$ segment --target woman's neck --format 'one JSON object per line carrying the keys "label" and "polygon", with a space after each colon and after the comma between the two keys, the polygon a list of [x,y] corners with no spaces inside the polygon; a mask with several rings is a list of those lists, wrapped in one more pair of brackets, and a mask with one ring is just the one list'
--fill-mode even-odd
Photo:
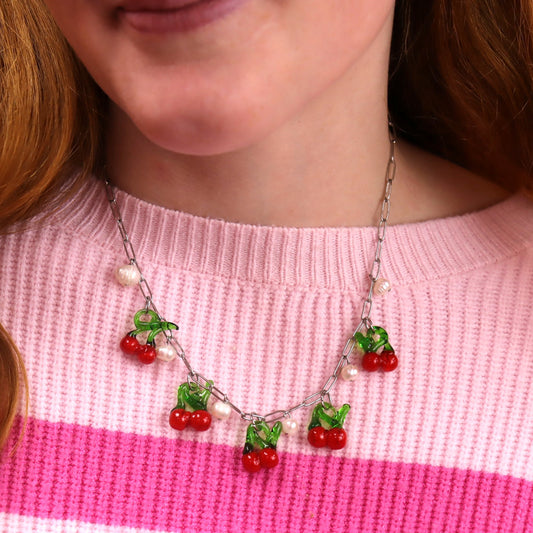
{"label": "woman's neck", "polygon": [[367,136],[374,138],[373,142],[360,143],[352,136],[348,142],[341,131],[334,132],[334,124],[320,124],[323,134],[311,141],[306,131],[295,131],[254,145],[234,152],[207,156],[194,156],[170,153],[154,145],[145,146],[146,142],[135,129],[124,125],[125,117],[117,118],[113,126],[121,136],[121,144],[110,143],[111,156],[110,172],[113,180],[120,188],[152,203],[198,215],[250,224],[288,226],[333,226],[373,224],[375,217],[371,219],[382,194],[389,148],[388,143],[386,118],[367,129]]}

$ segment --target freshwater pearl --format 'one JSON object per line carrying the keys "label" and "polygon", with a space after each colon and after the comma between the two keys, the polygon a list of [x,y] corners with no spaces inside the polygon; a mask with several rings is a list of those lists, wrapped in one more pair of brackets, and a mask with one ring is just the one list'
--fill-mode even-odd
{"label": "freshwater pearl", "polygon": [[291,436],[295,435],[298,431],[299,427],[297,422],[294,419],[290,418],[285,418],[282,422],[282,429],[284,433],[290,436]]}
{"label": "freshwater pearl", "polygon": [[141,275],[138,269],[132,264],[128,264],[120,267],[116,270],[115,275],[120,284],[124,286],[133,286],[139,283]]}
{"label": "freshwater pearl", "polygon": [[358,373],[358,370],[356,366],[352,364],[347,364],[349,365],[344,366],[341,371],[341,376],[343,380],[348,381],[354,381]]}
{"label": "freshwater pearl", "polygon": [[156,348],[157,358],[166,362],[172,361],[176,356],[176,352],[173,347],[167,344],[167,345],[160,346]]}
{"label": "freshwater pearl", "polygon": [[391,290],[391,286],[390,282],[386,279],[382,278],[378,279],[377,279],[374,285],[373,290],[374,295],[379,296],[381,296],[385,294]]}
{"label": "freshwater pearl", "polygon": [[229,404],[220,400],[216,400],[210,407],[209,410],[214,417],[221,420],[226,420],[230,417],[232,410]]}

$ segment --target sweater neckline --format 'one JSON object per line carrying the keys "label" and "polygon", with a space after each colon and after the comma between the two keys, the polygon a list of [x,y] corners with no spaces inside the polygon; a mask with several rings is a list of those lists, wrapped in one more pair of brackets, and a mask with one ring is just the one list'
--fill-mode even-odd
{"label": "sweater neckline", "polygon": [[[246,282],[314,287],[354,291],[363,295],[368,285],[368,270],[374,257],[377,227],[293,228],[270,226],[256,226],[202,217],[153,205],[117,189],[116,196],[124,221],[142,269],[149,265]],[[533,244],[533,202],[522,193],[516,193],[499,203],[476,212],[416,223],[388,226],[383,256],[382,274],[396,286],[404,286],[464,273],[513,256]],[[86,182],[57,214],[62,229],[87,239],[87,246],[101,246],[122,260],[124,255],[118,230],[110,211],[103,183],[94,177]]]}

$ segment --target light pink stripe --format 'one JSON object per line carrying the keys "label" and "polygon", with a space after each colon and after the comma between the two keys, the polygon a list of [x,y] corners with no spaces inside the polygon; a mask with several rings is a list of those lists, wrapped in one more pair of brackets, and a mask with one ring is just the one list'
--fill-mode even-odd
{"label": "light pink stripe", "polygon": [[243,472],[240,462],[240,449],[218,445],[144,436],[30,419],[22,445],[11,460],[5,454],[0,469],[0,511],[39,517],[171,531],[232,531],[381,532],[458,532],[533,531],[533,483],[508,476],[430,466],[313,456],[280,452],[281,465],[272,471],[251,475]]}

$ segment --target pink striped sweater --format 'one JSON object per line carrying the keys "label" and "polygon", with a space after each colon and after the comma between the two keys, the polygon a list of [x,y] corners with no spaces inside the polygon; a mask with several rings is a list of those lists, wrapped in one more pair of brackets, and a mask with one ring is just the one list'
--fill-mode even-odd
{"label": "pink striped sweater", "polygon": [[[167,415],[176,402],[176,387],[187,378],[180,360],[146,366],[120,352],[119,340],[132,326],[132,315],[144,304],[137,287],[124,288],[114,280],[113,271],[126,260],[101,182],[94,180],[45,225],[0,239],[0,319],[12,333],[24,356],[30,383],[30,414],[23,441],[12,457],[4,452],[0,466],[0,532],[136,532],[155,531],[182,532],[533,532],[533,203],[520,194],[485,210],[462,216],[388,228],[382,271],[394,289],[374,304],[373,321],[387,329],[400,361],[398,370],[389,374],[360,372],[354,382],[339,381],[331,396],[335,404],[351,404],[345,427],[349,438],[344,450],[311,448],[306,437],[310,410],[293,415],[301,428],[296,435],[279,437],[279,467],[249,475],[240,465],[247,424],[236,415],[204,432],[172,430]],[[298,229],[241,225],[169,211],[118,193],[124,219],[161,314],[180,325],[179,338],[194,367],[223,390],[244,410],[262,413],[288,408],[319,389],[330,375],[360,315],[375,245],[375,228]]]}

